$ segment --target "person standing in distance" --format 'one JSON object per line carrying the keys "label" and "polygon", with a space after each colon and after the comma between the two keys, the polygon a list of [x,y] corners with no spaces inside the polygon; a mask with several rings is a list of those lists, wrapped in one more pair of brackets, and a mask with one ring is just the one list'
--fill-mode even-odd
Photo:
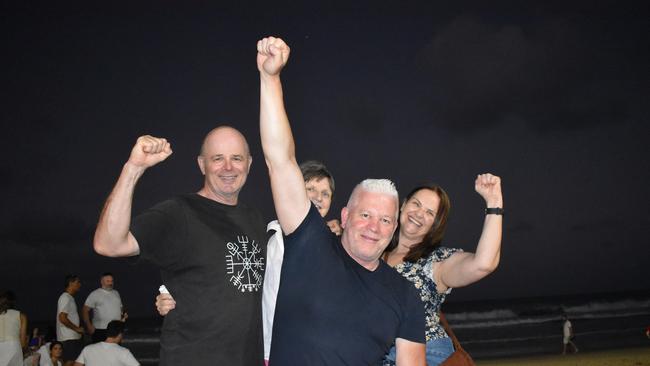
{"label": "person standing in distance", "polygon": [[67,275],[65,278],[65,291],[60,295],[57,305],[56,332],[58,341],[62,343],[63,351],[62,358],[64,366],[68,366],[72,365],[82,349],[82,336],[85,330],[80,325],[79,315],[74,296],[77,294],[81,287],[81,282],[78,276],[74,275]]}
{"label": "person standing in distance", "polygon": [[[90,293],[86,300],[82,309],[82,317],[87,329],[88,333],[92,335],[92,343],[102,342],[106,337],[106,329],[110,321],[115,320],[125,320],[127,315],[123,310],[123,306],[119,292],[114,289],[114,277],[110,271],[102,274],[100,281],[101,287]],[[92,322],[90,315],[92,310]]]}

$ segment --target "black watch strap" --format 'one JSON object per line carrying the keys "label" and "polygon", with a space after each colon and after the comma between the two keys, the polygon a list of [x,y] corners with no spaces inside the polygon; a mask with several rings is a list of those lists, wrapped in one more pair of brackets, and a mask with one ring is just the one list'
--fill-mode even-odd
{"label": "black watch strap", "polygon": [[493,207],[495,208],[486,208],[485,210],[485,214],[487,215],[491,214],[500,215],[504,215],[504,211],[503,208],[497,207]]}

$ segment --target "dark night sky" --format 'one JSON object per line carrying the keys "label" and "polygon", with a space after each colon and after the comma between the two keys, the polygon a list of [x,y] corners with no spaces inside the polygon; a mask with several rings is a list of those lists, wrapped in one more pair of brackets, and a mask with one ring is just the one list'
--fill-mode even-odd
{"label": "dark night sky", "polygon": [[105,271],[115,272],[117,286],[132,316],[151,316],[159,278],[154,267],[100,257],[92,251],[92,236],[100,209],[137,137],[146,133],[169,138],[175,155],[146,173],[136,192],[135,213],[173,194],[199,190],[203,180],[194,160],[203,134],[222,122],[238,127],[249,139],[255,161],[241,200],[256,204],[270,220],[274,216],[258,132],[259,84],[255,61],[255,41],[266,35],[280,35],[292,48],[291,60],[283,75],[286,103],[297,143],[298,160],[319,159],[327,163],[337,179],[337,192],[330,216],[336,217],[354,184],[366,177],[389,177],[396,181],[401,193],[428,179],[447,188],[453,207],[445,244],[473,251],[481,229],[484,203],[473,190],[474,175],[488,171],[502,176],[506,211],[501,265],[496,272],[478,284],[454,291],[450,301],[622,291],[650,291],[648,232],[650,225],[648,123],[650,119],[650,15],[646,6],[577,3],[554,8],[541,1],[474,7],[422,1],[346,5],[262,6],[251,4],[227,7],[195,2],[191,5],[162,2],[97,9],[27,5],[2,11],[2,84],[0,186],[4,194],[0,219],[0,288],[14,288],[21,308],[32,318],[52,320],[65,273],[79,273],[85,283],[78,299],[80,303],[98,284],[98,275]]}

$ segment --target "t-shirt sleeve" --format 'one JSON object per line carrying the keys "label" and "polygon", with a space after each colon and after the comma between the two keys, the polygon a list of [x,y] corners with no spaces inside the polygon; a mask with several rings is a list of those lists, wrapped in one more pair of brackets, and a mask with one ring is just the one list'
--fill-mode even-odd
{"label": "t-shirt sleeve", "polygon": [[94,308],[96,303],[96,299],[95,296],[96,292],[94,291],[89,294],[84,303],[84,305],[89,307],[90,308]]}
{"label": "t-shirt sleeve", "polygon": [[402,319],[403,319],[398,330],[397,338],[400,338],[419,343],[425,343],[425,313],[424,306],[415,287],[409,284],[405,298],[404,305],[404,313]]}
{"label": "t-shirt sleeve", "polygon": [[75,362],[82,363],[80,364],[84,364],[86,363],[85,358],[86,349],[84,346],[84,348],[77,358]]}
{"label": "t-shirt sleeve", "polygon": [[69,297],[65,296],[60,296],[57,306],[57,315],[62,312],[68,314],[70,313],[70,307],[69,305],[70,301]]}
{"label": "t-shirt sleeve", "polygon": [[163,202],[145,211],[141,214],[134,218],[131,227],[131,231],[138,243],[140,250],[140,258],[147,260],[160,267],[167,267],[172,265],[183,257],[183,250],[182,246],[174,245],[186,234],[186,219],[184,214],[185,210],[181,203],[176,199],[171,199]]}
{"label": "t-shirt sleeve", "polygon": [[285,250],[289,247],[313,245],[311,243],[317,242],[324,236],[329,236],[328,233],[331,233],[324,220],[320,215],[317,209],[312,203],[307,214],[299,226],[290,234],[286,236],[284,242]]}
{"label": "t-shirt sleeve", "polygon": [[128,349],[124,348],[122,353],[121,354],[121,360],[123,365],[128,366],[137,366],[141,365],[139,363]]}

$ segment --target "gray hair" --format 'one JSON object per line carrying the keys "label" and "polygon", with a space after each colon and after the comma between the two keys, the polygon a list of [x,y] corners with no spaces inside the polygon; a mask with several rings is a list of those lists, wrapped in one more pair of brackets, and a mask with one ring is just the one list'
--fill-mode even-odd
{"label": "gray hair", "polygon": [[395,185],[391,180],[387,179],[365,179],[356,186],[353,190],[348,201],[347,206],[350,207],[354,205],[358,195],[358,192],[363,191],[367,192],[384,194],[389,196],[394,197],[397,203],[396,206],[396,217],[398,216],[399,210],[399,203],[398,192]]}

